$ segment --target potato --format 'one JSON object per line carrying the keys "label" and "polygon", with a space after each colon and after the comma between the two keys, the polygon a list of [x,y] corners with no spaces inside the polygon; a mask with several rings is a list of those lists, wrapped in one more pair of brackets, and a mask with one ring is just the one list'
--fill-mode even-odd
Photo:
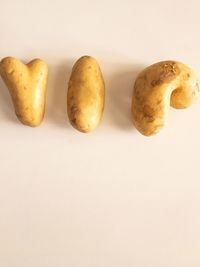
{"label": "potato", "polygon": [[30,62],[26,65],[14,58],[10,57],[5,57],[0,63],[0,74],[8,88],[14,105],[16,115],[21,122],[26,125],[34,127],[39,125],[43,119],[45,107],[46,90],[48,71],[47,65],[43,61],[39,59],[35,59]]}
{"label": "potato", "polygon": [[140,73],[135,82],[132,101],[132,110],[133,122],[136,128],[144,135],[149,136],[155,134],[165,125],[170,105],[175,108],[180,109],[190,106],[195,99],[196,99],[199,92],[199,85],[196,77],[192,70],[187,66],[179,62],[173,61],[163,61],[150,66]]}
{"label": "potato", "polygon": [[96,60],[89,56],[83,56],[77,61],[73,67],[68,87],[67,102],[67,106],[68,116],[71,123],[73,127],[82,132],[87,133],[92,131],[98,126],[103,114],[104,107],[105,89],[103,77],[99,66]]}

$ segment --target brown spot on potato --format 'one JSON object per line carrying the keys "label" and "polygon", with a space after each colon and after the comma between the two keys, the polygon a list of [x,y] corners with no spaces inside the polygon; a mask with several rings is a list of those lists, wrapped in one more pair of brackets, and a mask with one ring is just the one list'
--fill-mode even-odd
{"label": "brown spot on potato", "polygon": [[160,105],[162,103],[162,99],[158,99],[156,103],[158,105]]}
{"label": "brown spot on potato", "polygon": [[13,75],[15,71],[13,70],[15,69],[11,69],[7,72],[9,75]]}
{"label": "brown spot on potato", "polygon": [[151,83],[151,84],[153,87],[156,86],[160,85],[162,82],[161,80],[153,80]]}

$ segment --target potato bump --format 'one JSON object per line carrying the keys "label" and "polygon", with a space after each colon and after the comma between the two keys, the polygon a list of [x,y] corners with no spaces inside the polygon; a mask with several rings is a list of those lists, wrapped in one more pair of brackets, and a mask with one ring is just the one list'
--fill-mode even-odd
{"label": "potato bump", "polygon": [[83,56],[77,61],[73,67],[71,75],[68,86],[67,103],[67,110],[69,119],[73,127],[81,132],[86,133],[90,132],[96,129],[100,122],[103,114],[105,97],[105,87],[103,77],[99,66],[97,62],[93,57],[87,56]]}

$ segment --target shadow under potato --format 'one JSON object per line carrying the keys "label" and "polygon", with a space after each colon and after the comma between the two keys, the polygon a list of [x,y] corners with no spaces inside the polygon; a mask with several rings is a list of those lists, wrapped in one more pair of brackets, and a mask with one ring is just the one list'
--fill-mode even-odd
{"label": "shadow under potato", "polygon": [[1,77],[0,78],[0,116],[1,120],[5,118],[5,119],[13,122],[18,123],[19,121],[16,116],[13,103],[8,89],[4,82],[3,81]]}
{"label": "shadow under potato", "polygon": [[67,111],[67,96],[68,84],[69,78],[71,74],[73,63],[70,61],[66,61],[59,65],[51,66],[49,66],[49,76],[47,89],[46,110],[46,120],[65,128],[69,125]]}
{"label": "shadow under potato", "polygon": [[106,106],[107,114],[112,124],[123,130],[131,129],[130,130],[134,129],[131,116],[131,106],[133,90],[135,80],[137,76],[143,68],[143,66],[136,66],[138,67],[131,66],[127,67],[122,66],[120,71],[120,69],[113,74],[109,76],[105,79],[106,85],[106,99],[107,97]]}

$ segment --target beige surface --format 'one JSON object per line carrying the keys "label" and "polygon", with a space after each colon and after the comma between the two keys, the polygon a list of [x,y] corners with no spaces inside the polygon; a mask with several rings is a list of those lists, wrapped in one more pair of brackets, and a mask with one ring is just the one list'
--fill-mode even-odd
{"label": "beige surface", "polygon": [[[0,164],[0,266],[5,267],[125,267],[181,267],[200,267],[200,214],[200,171],[199,160],[200,138],[200,100],[186,110],[171,110],[166,127],[158,134],[150,138],[143,137],[132,126],[130,112],[132,89],[135,76],[145,67],[155,62],[168,59],[177,60],[189,65],[200,78],[200,36],[199,32],[200,18],[199,13],[200,1],[154,1],[118,1],[114,0],[90,1],[38,1],[1,1],[0,32],[0,57],[13,56],[27,62],[34,58],[40,58],[49,64],[49,83],[47,91],[47,104],[46,115],[40,127],[32,129],[19,123],[14,113],[10,96],[2,81],[0,81]],[[73,129],[68,121],[66,111],[66,96],[67,82],[72,66],[78,58],[85,54],[92,55],[98,60],[105,78],[107,92],[105,110],[103,120],[98,129],[90,134],[83,134]]]}

